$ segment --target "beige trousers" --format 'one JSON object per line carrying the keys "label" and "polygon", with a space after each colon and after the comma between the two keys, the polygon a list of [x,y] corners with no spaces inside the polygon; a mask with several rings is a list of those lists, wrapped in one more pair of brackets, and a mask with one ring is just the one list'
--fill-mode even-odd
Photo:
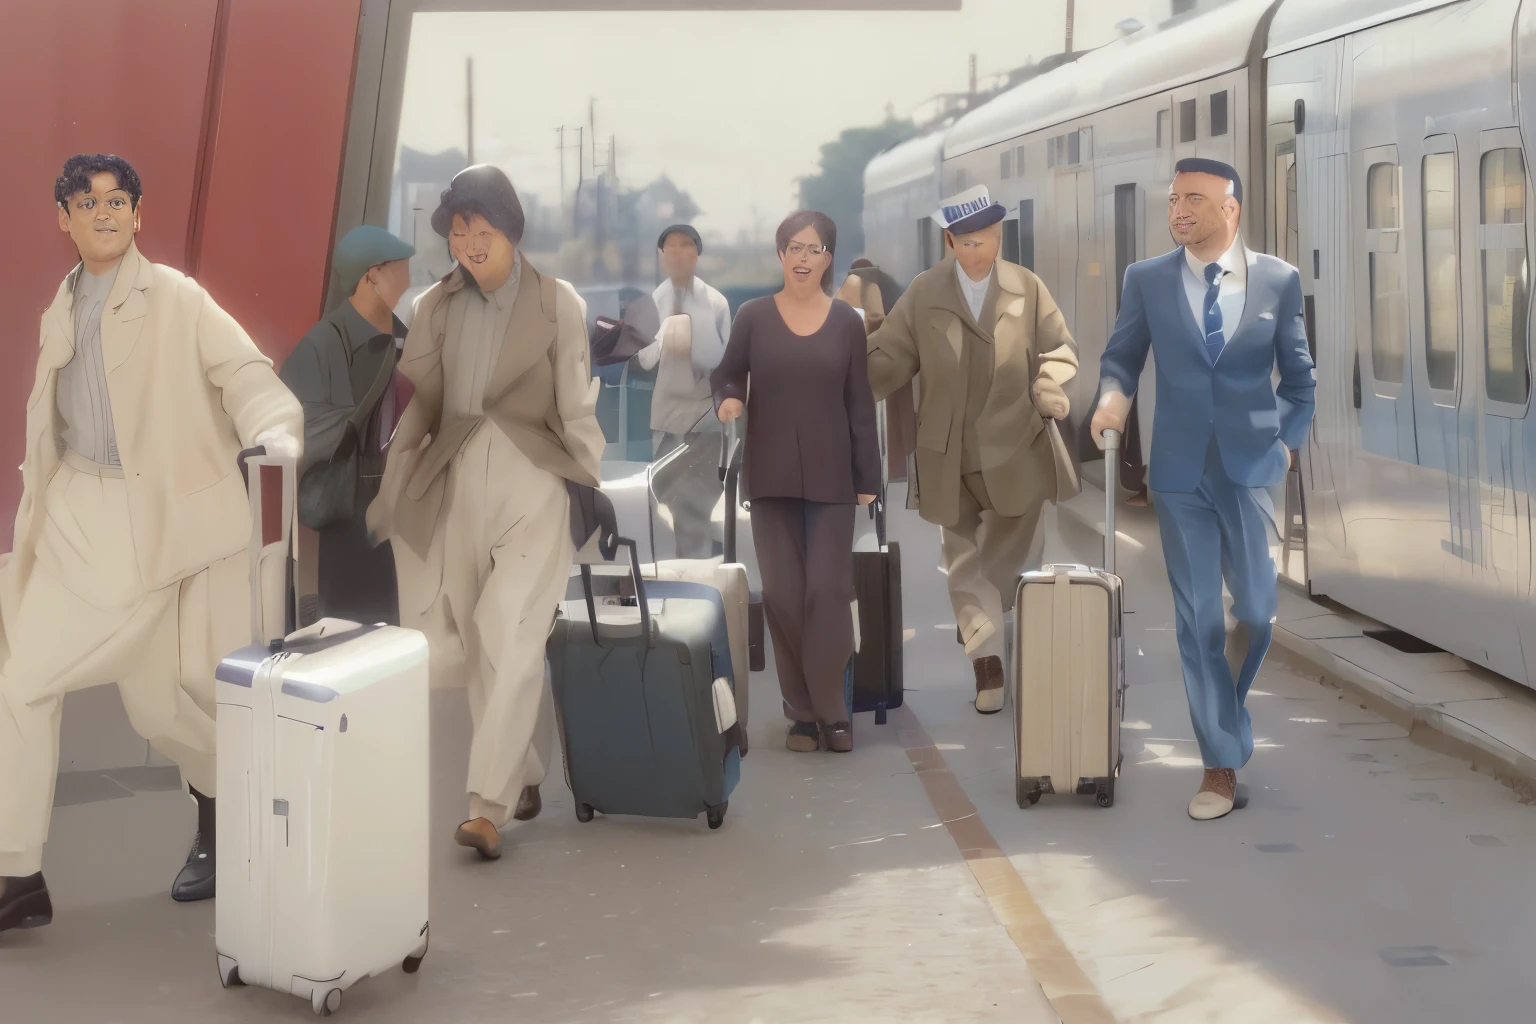
{"label": "beige trousers", "polygon": [[[205,795],[215,796],[214,672],[222,657],[250,641],[248,557],[244,551],[174,585],[146,592],[138,568],[122,471],[98,466],[69,453],[45,489],[34,562],[14,604],[3,609],[9,653],[0,670],[0,876],[23,876],[39,871],[50,822],[58,764],[62,697],[67,691],[116,682],[131,724],[154,748],[180,766],[185,781]],[[17,572],[15,558],[0,572]]]}
{"label": "beige trousers", "polygon": [[1019,574],[1025,570],[1041,516],[1043,501],[1024,517],[1001,517],[994,512],[981,473],[968,473],[961,477],[960,514],[955,526],[941,529],[941,555],[947,571],[947,584],[959,631],[971,659],[1004,655],[1004,615],[1012,608]]}
{"label": "beige trousers", "polygon": [[500,828],[509,821],[523,788],[544,781],[554,753],[556,725],[545,660],[546,642],[567,584],[573,551],[569,530],[569,498],[562,478],[534,465],[499,428],[484,420],[449,464],[443,512],[425,561],[403,544],[393,544],[399,582],[402,626],[420,630],[428,637],[433,687],[467,686],[473,728],[467,784],[470,818],[484,817]]}

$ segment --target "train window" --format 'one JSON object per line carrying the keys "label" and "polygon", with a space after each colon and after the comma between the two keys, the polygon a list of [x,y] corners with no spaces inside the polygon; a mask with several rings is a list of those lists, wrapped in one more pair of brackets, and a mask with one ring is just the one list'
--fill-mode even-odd
{"label": "train window", "polygon": [[1187,143],[1196,141],[1196,99],[1191,99],[1179,102],[1179,143]]}
{"label": "train window", "polygon": [[1025,147],[1022,144],[1014,149],[1013,163],[1014,173],[1016,177],[1021,177],[1024,175],[1025,161]]}
{"label": "train window", "polygon": [[1081,151],[1080,146],[1081,136],[1080,132],[1075,131],[1070,133],[1066,136],[1067,144],[1067,162],[1072,165],[1079,164],[1081,157],[1080,155]]}
{"label": "train window", "polygon": [[1012,151],[1003,151],[1000,155],[1000,177],[1004,179],[1010,178],[1013,176],[1011,164],[1012,164]]}
{"label": "train window", "polygon": [[1210,95],[1210,135],[1214,137],[1225,135],[1228,129],[1228,94],[1226,89]]}
{"label": "train window", "polygon": [[1136,215],[1137,186],[1133,184],[1116,185],[1114,196],[1116,275],[1114,285],[1114,294],[1117,315],[1123,290],[1124,277],[1129,265],[1135,261],[1137,256]]}
{"label": "train window", "polygon": [[1034,270],[1035,244],[1033,226],[1033,200],[1026,199],[1020,202],[1018,219],[1019,253],[1017,263],[1029,269]]}
{"label": "train window", "polygon": [[1168,145],[1169,133],[1170,110],[1164,109],[1157,111],[1156,119],[1156,147],[1160,149]]}
{"label": "train window", "polygon": [[1367,227],[1369,234],[1368,277],[1372,374],[1378,382],[1402,384],[1407,325],[1402,253],[1400,247],[1399,167],[1394,163],[1381,162],[1370,165],[1366,180]]}
{"label": "train window", "polygon": [[1525,173],[1522,151],[1516,148],[1503,148],[1484,153],[1481,169],[1481,267],[1484,298],[1484,324],[1486,391],[1489,400],[1523,405],[1529,396],[1530,384],[1525,327],[1528,301],[1527,256],[1524,225],[1526,202]]}
{"label": "train window", "polygon": [[1426,328],[1426,357],[1429,385],[1433,390],[1455,391],[1459,335],[1458,312],[1458,261],[1456,191],[1456,155],[1452,153],[1430,153],[1423,158],[1423,188]]}
{"label": "train window", "polygon": [[1001,245],[1001,256],[1004,261],[1017,264],[1020,257],[1020,227],[1018,221],[1010,219],[1002,222],[1003,226]]}

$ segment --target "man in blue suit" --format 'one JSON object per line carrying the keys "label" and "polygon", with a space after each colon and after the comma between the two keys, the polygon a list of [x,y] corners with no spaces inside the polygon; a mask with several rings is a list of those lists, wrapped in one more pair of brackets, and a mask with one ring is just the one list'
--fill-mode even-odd
{"label": "man in blue suit", "polygon": [[[1121,431],[1149,351],[1155,351],[1158,388],[1150,463],[1150,480],[1177,617],[1177,635],[1192,721],[1206,769],[1201,787],[1188,808],[1197,821],[1221,817],[1232,810],[1238,770],[1253,752],[1251,719],[1243,703],[1270,643],[1277,604],[1275,567],[1270,551],[1270,529],[1277,529],[1267,488],[1281,481],[1304,440],[1313,414],[1315,379],[1303,322],[1298,270],[1276,258],[1247,250],[1238,236],[1243,187],[1235,169],[1216,160],[1190,158],[1179,161],[1169,193],[1169,224],[1179,249],[1127,268],[1119,317],[1101,363],[1101,397],[1090,427],[1096,441],[1109,429]],[[1222,582],[1232,594],[1236,629],[1227,636]],[[1270,384],[1277,364],[1281,383]]]}

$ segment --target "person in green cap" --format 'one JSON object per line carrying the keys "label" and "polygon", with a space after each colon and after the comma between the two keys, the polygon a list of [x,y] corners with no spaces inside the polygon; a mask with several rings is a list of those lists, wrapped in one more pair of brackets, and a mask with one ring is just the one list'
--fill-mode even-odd
{"label": "person in green cap", "polygon": [[305,447],[299,470],[299,516],[301,524],[319,533],[318,570],[319,616],[395,624],[399,621],[395,566],[389,546],[370,547],[365,520],[366,509],[380,488],[386,445],[408,397],[409,383],[394,369],[407,328],[393,312],[410,284],[409,260],[415,249],[382,228],[366,224],[350,231],[338,244],[331,265],[344,298],[306,333],[284,362],[279,374],[304,407]]}

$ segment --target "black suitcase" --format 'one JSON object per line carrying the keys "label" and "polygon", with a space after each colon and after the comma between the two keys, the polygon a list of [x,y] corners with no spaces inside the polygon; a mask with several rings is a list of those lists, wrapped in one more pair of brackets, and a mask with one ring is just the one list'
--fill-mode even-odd
{"label": "black suitcase", "polygon": [[886,525],[886,498],[887,484],[885,403],[877,403],[877,431],[881,455],[881,489],[868,509],[875,522],[876,551],[854,551],[853,566],[858,615],[859,646],[850,663],[849,677],[850,709],[853,713],[874,711],[876,724],[886,724],[888,711],[903,705],[903,651],[904,635],[901,590],[901,564],[899,543],[888,543]]}

